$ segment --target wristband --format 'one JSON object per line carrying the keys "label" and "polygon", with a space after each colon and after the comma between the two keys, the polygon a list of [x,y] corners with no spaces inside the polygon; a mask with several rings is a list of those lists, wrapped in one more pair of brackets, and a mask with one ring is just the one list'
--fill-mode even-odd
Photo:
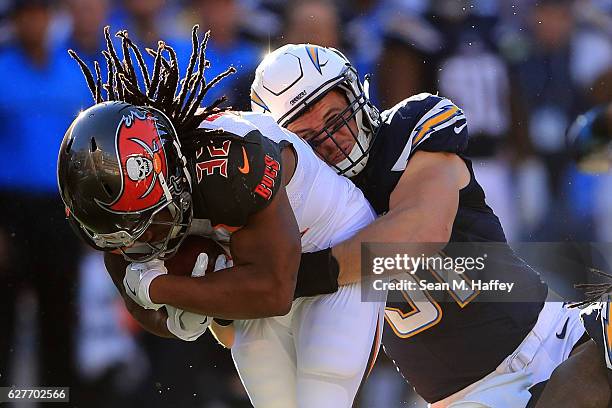
{"label": "wristband", "polygon": [[336,259],[332,254],[331,247],[320,251],[309,253],[303,253],[300,261],[294,298],[313,296],[334,293],[338,290],[339,265]]}
{"label": "wristband", "polygon": [[166,271],[158,269],[153,269],[146,272],[140,283],[139,294],[146,303],[145,309],[150,309],[157,310],[165,305],[155,303],[151,300],[149,291],[152,281],[158,277],[162,275],[166,275],[168,273]]}

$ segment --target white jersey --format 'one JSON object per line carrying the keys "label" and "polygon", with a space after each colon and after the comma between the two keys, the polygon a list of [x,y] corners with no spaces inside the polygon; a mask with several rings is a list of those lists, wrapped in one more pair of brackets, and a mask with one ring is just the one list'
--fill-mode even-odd
{"label": "white jersey", "polygon": [[[277,408],[319,407],[324,408],[349,408],[370,363],[371,350],[378,351],[384,307],[384,292],[379,302],[363,302],[360,282],[342,286],[333,294],[304,297],[294,300],[290,311],[287,315],[260,319],[234,321],[234,341],[232,355],[240,376],[254,407]],[[310,252],[328,248],[350,237],[374,220],[375,213],[360,190],[349,180],[338,175],[314,154],[310,146],[289,131],[280,127],[271,116],[255,113],[223,113],[202,123],[201,128],[220,129],[243,138],[255,131],[279,144],[287,142],[292,145],[297,157],[295,171],[285,189],[301,233],[302,252]],[[215,226],[217,239],[224,227]],[[204,220],[194,220],[196,231]],[[230,236],[226,229],[226,240]]]}
{"label": "white jersey", "polygon": [[252,112],[232,112],[220,115],[212,120],[204,121],[199,127],[210,129],[221,129],[242,137],[256,129],[264,136],[278,143],[285,141],[292,145],[297,155],[296,169],[290,181],[286,187],[286,191],[301,233],[302,252],[311,252],[332,247],[353,235],[374,220],[375,213],[361,191],[348,179],[338,175],[316,155],[309,145],[293,133],[279,126],[271,116]]}

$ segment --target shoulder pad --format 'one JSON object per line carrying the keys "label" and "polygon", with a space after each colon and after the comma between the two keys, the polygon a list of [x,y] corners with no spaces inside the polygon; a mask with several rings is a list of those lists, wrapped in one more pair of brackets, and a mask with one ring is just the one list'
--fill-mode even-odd
{"label": "shoulder pad", "polygon": [[393,132],[410,132],[403,150],[393,166],[391,171],[403,171],[406,167],[408,160],[414,152],[421,150],[435,152],[442,152],[461,153],[467,146],[468,134],[466,124],[466,118],[462,110],[446,98],[426,93],[422,93],[411,97],[399,103],[390,110],[383,112],[383,119]]}
{"label": "shoulder pad", "polygon": [[264,137],[255,127],[254,129],[243,135],[239,135],[225,131],[223,134],[211,136],[210,140],[204,141],[192,152],[190,169],[192,173],[194,195],[198,195],[198,201],[203,203],[205,214],[197,214],[201,217],[210,219],[213,225],[222,224],[233,227],[241,227],[245,225],[249,216],[265,208],[271,201],[281,186],[281,149],[278,143]]}

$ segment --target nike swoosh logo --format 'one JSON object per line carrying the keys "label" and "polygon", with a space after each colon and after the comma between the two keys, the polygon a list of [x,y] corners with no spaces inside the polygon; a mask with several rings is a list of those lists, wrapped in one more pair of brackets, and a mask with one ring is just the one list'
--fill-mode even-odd
{"label": "nike swoosh logo", "polygon": [[559,339],[564,339],[566,335],[567,328],[569,320],[569,316],[566,320],[564,325],[560,333],[556,333],[556,337]]}
{"label": "nike swoosh logo", "polygon": [[242,145],[243,161],[243,166],[239,167],[238,168],[239,171],[244,174],[248,174],[250,171],[250,167],[246,151],[244,147]]}
{"label": "nike swoosh logo", "polygon": [[133,293],[134,296],[136,296],[136,291],[130,287],[129,283],[126,280],[126,285],[130,291],[132,293]]}
{"label": "nike swoosh logo", "polygon": [[454,127],[454,131],[457,135],[458,134],[464,129],[467,124],[467,122],[462,125],[458,127]]}

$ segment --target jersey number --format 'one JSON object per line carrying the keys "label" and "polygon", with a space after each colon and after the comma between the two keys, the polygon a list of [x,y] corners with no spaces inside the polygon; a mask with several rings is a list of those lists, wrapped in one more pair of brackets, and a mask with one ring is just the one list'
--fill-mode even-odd
{"label": "jersey number", "polygon": [[[385,312],[385,319],[396,335],[402,338],[409,338],[438,324],[442,318],[443,312],[441,307],[426,290],[422,289],[418,286],[419,281],[417,277],[409,273],[400,274],[401,279],[406,280],[411,279],[416,282],[416,288],[409,293],[403,289],[401,292],[405,300],[405,307],[386,307]],[[440,283],[449,283],[450,288],[448,292],[459,306],[463,308],[478,295],[478,291],[471,289],[455,289],[454,281],[465,280],[470,283],[469,279],[462,274],[458,274],[454,272],[442,272],[431,269],[429,270]],[[391,282],[400,282],[396,279],[392,279]]]}
{"label": "jersey number", "polygon": [[[217,169],[220,175],[227,178],[227,165],[229,152],[231,144],[231,141],[227,140],[223,142],[222,147],[207,146],[208,153],[211,158],[210,160],[202,161],[196,163],[196,172],[198,183],[202,181],[204,174],[208,176],[214,174]],[[203,148],[195,154],[197,159],[203,154]]]}

